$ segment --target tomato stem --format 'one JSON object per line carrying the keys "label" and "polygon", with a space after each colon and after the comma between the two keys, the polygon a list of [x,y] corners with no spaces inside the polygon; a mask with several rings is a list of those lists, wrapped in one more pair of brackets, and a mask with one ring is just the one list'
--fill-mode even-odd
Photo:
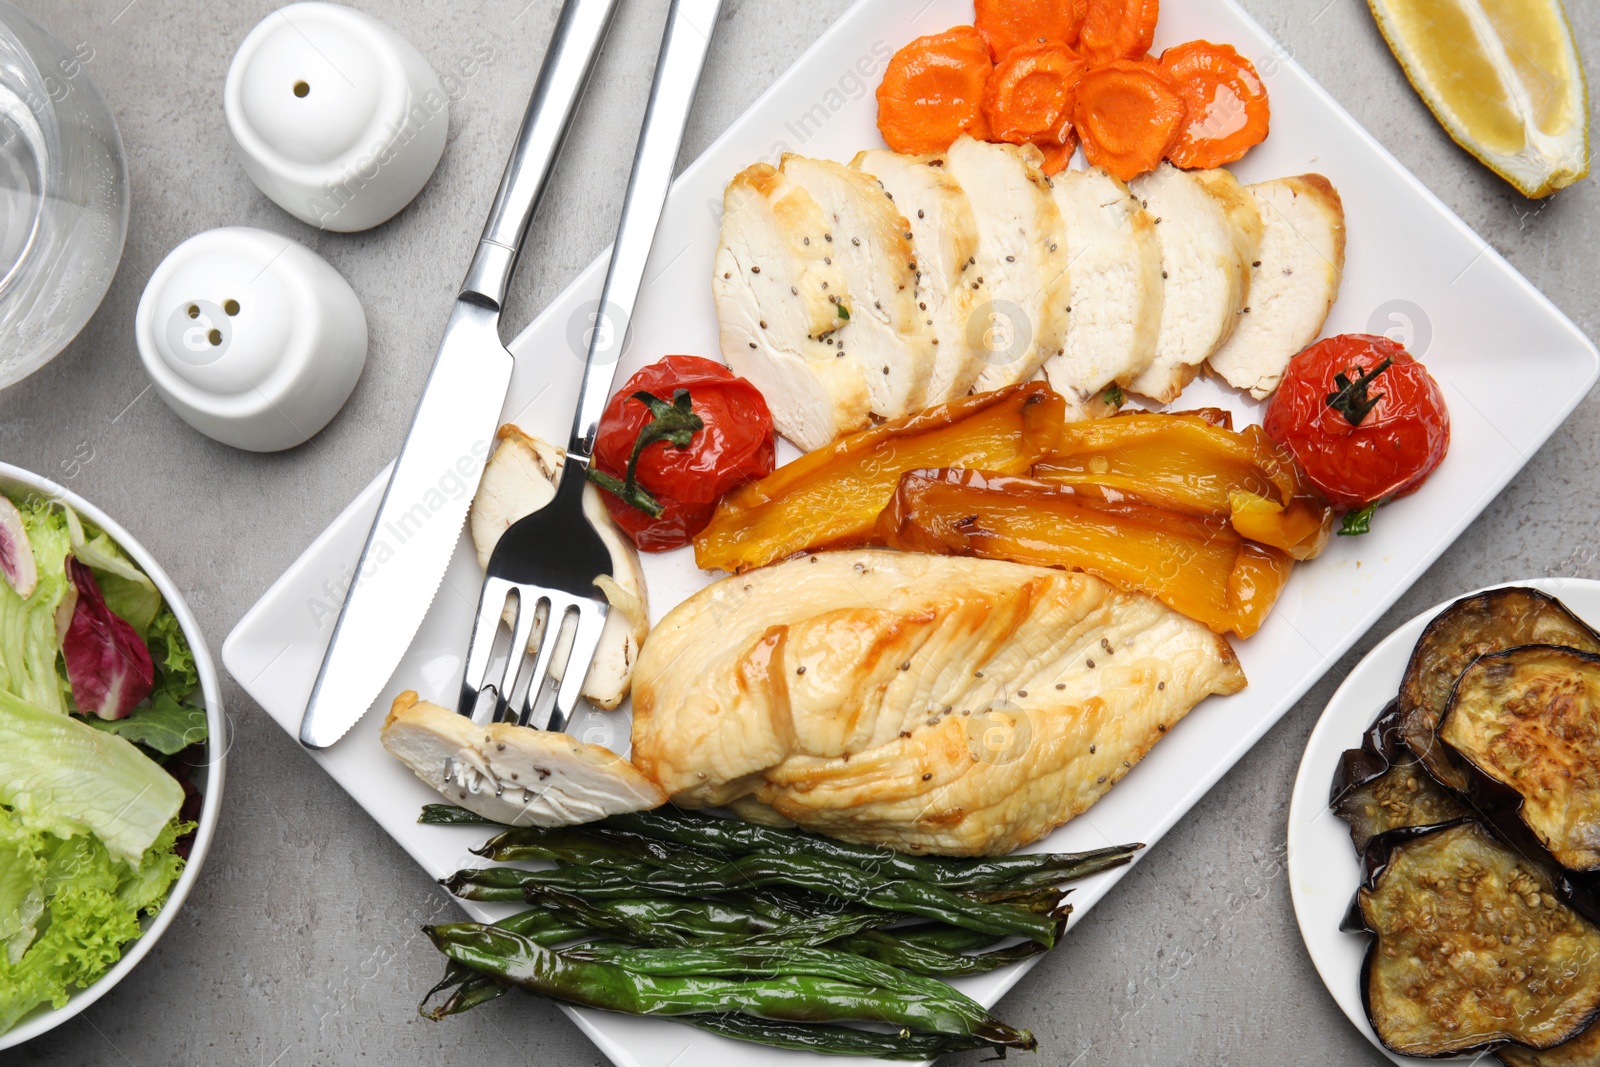
{"label": "tomato stem", "polygon": [[640,431],[635,441],[623,481],[590,465],[588,479],[633,507],[656,519],[663,514],[664,508],[650,493],[637,483],[637,468],[642,451],[655,441],[664,441],[677,448],[684,449],[691,445],[694,434],[704,428],[703,420],[693,412],[689,390],[676,389],[670,403],[647,391],[634,392],[631,398],[645,405],[654,417]]}
{"label": "tomato stem", "polygon": [[1336,374],[1334,380],[1337,391],[1327,395],[1325,403],[1340,413],[1353,426],[1358,426],[1376,405],[1386,394],[1378,394],[1368,397],[1367,387],[1394,363],[1393,356],[1387,356],[1378,366],[1369,372],[1362,372],[1352,381],[1344,371]]}
{"label": "tomato stem", "polygon": [[1374,501],[1359,509],[1346,512],[1343,517],[1340,529],[1337,532],[1339,536],[1358,536],[1370,533],[1372,518],[1381,501]]}

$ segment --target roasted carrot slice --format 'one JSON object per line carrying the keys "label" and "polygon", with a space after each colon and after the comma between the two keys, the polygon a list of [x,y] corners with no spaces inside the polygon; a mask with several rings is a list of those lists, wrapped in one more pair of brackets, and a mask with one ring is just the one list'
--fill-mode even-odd
{"label": "roasted carrot slice", "polygon": [[877,92],[879,129],[888,145],[897,152],[916,154],[943,152],[963,132],[983,141],[990,137],[982,106],[993,63],[987,46],[975,27],[960,26],[940,34],[921,37],[907,44],[892,57]]}
{"label": "roasted carrot slice", "polygon": [[1087,0],[1087,12],[1080,35],[1078,51],[1092,65],[1103,65],[1118,59],[1136,59],[1145,55],[1151,46],[1159,13],[1159,0]]}
{"label": "roasted carrot slice", "polygon": [[1086,68],[1084,62],[1064,46],[1053,43],[1021,45],[1013,49],[996,65],[984,98],[984,112],[990,127],[992,140],[1014,143],[1063,144],[1070,125],[1077,86]]}
{"label": "roasted carrot slice", "polygon": [[1089,0],[975,0],[976,27],[986,41],[995,60],[1000,61],[1015,47],[1049,41],[1071,46],[1076,43],[1087,14]]}
{"label": "roasted carrot slice", "polygon": [[894,495],[879,517],[878,532],[885,545],[906,551],[1000,559],[1089,572],[1124,589],[1144,592],[1219,633],[1230,631],[1244,638],[1255,632],[1271,610],[1294,564],[1287,553],[1249,541],[1225,526],[1136,502],[1091,486],[1076,488],[973,470],[913,470],[901,476]]}
{"label": "roasted carrot slice", "polygon": [[1160,68],[1184,100],[1188,110],[1188,119],[1168,157],[1175,165],[1187,168],[1213,168],[1236,161],[1268,135],[1270,112],[1266,89],[1252,64],[1231,47],[1198,40],[1168,48],[1160,56]]}
{"label": "roasted carrot slice", "polygon": [[1048,176],[1056,174],[1065,169],[1070,161],[1078,145],[1078,139],[1075,132],[1069,125],[1059,141],[1050,143],[1034,142],[1043,154],[1044,160],[1041,168],[1043,173]]}
{"label": "roasted carrot slice", "polygon": [[1172,148],[1186,123],[1187,109],[1183,98],[1153,63],[1136,60],[1116,60],[1104,66],[1091,69],[1080,79],[1072,122],[1083,142],[1087,161],[1126,181],[1155,168]]}

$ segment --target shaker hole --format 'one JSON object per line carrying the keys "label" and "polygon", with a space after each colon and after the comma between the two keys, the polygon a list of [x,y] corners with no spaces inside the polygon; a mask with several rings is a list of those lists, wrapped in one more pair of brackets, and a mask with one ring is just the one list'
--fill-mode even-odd
{"label": "shaker hole", "polygon": [[228,316],[236,316],[240,310],[240,304],[235,300],[230,298],[224,302],[223,309]]}
{"label": "shaker hole", "polygon": [[187,314],[191,319],[199,317],[200,310],[196,304],[190,304],[187,309]]}
{"label": "shaker hole", "polygon": [[216,346],[221,345],[223,338],[220,330],[214,328],[208,332],[207,337],[211,345]]}
{"label": "shaker hole", "polygon": [[294,83],[293,88],[294,95],[298,98],[304,98],[309,94],[310,88],[309,84],[305,80],[301,80]]}

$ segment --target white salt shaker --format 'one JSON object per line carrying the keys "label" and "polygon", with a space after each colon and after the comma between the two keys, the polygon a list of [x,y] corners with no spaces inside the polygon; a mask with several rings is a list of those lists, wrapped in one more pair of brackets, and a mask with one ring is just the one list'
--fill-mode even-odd
{"label": "white salt shaker", "polygon": [[382,22],[359,11],[329,3],[294,3],[270,14],[246,36],[230,66],[224,89],[224,112],[237,155],[249,177],[270,199],[305,223],[332,231],[353,232],[376,226],[404,208],[426,184],[442,155],[448,126],[448,100],[435,72],[412,44]]}
{"label": "white salt shaker", "polygon": [[135,322],[137,347],[157,393],[187,424],[221,442],[251,451],[277,451],[303,443],[323,428],[346,402],[364,366],[368,332],[363,309],[353,289],[330,264],[302,245],[280,235],[249,227],[226,227],[200,233],[177,246],[155,270],[141,298]]}

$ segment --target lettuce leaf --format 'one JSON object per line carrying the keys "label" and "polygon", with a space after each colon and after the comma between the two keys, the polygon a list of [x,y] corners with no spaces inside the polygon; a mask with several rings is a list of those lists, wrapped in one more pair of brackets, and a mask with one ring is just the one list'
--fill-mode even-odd
{"label": "lettuce leaf", "polygon": [[65,513],[44,500],[25,500],[18,504],[35,558],[39,584],[27,599],[20,598],[5,582],[0,582],[0,690],[7,691],[34,705],[56,713],[68,711],[68,686],[57,665],[59,646],[57,613],[66,598],[76,595],[64,563],[71,549],[71,537]]}
{"label": "lettuce leaf", "polygon": [[17,963],[35,935],[44,909],[44,878],[48,865],[44,835],[27,831],[0,808],[0,960],[13,964]]}
{"label": "lettuce leaf", "polygon": [[199,677],[193,653],[176,617],[169,607],[164,605],[147,630],[147,641],[156,672],[155,690],[166,693],[176,702],[183,703],[199,689]]}
{"label": "lettuce leaf", "polygon": [[136,863],[179,811],[184,797],[183,787],[167,772],[125,739],[93,729],[72,716],[53,714],[0,691],[0,803],[8,807],[24,828],[65,838],[86,832],[95,834],[114,857]]}
{"label": "lettuce leaf", "polygon": [[[31,892],[44,898],[43,912],[30,926],[19,952],[0,953],[0,1033],[41,1003],[64,1005],[74,989],[92,983],[120,960],[124,944],[140,934],[139,916],[157,911],[185,862],[174,851],[175,840],[194,826],[174,819],[166,825],[136,867],[114,857],[98,839],[88,834],[63,837],[28,830],[10,809],[0,805],[0,846],[26,855],[24,879],[31,881]],[[0,924],[8,914],[0,909]]]}
{"label": "lettuce leaf", "polygon": [[204,742],[209,734],[205,707],[180,703],[167,692],[158,691],[153,696],[149,706],[136,708],[125,718],[114,720],[87,718],[83,720],[92,727],[112,733],[165,755],[173,755],[192,745]]}

